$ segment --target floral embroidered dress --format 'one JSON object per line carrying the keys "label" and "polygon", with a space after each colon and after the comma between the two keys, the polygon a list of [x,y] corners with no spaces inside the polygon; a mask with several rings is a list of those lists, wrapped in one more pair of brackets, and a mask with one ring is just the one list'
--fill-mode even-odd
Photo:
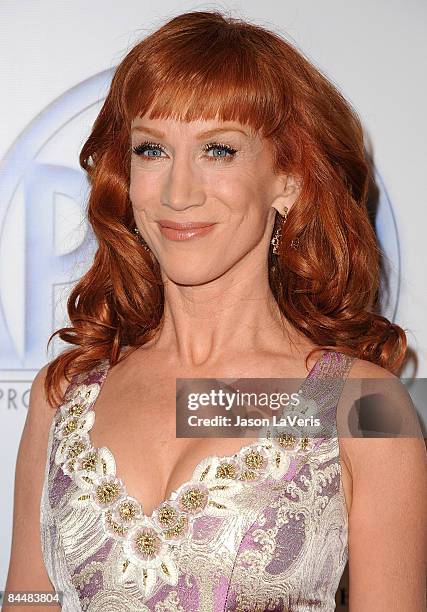
{"label": "floral embroidered dress", "polygon": [[327,612],[335,610],[335,594],[348,558],[348,519],[341,477],[338,439],[336,433],[336,409],[343,385],[354,358],[338,352],[324,352],[298,390],[304,407],[315,408],[323,423],[328,422],[334,435],[308,437],[268,432],[255,443],[244,446],[233,456],[208,456],[198,464],[188,482],[184,483],[148,517],[138,500],[128,495],[122,473],[117,475],[114,457],[107,447],[96,448],[91,444],[90,433],[95,417],[94,405],[109,368],[108,359],[89,372],[74,376],[52,421],[41,504],[41,543],[46,569],[55,590],[63,592],[62,611],[117,612],[157,611],[197,612],[250,611],[304,612],[313,610]]}

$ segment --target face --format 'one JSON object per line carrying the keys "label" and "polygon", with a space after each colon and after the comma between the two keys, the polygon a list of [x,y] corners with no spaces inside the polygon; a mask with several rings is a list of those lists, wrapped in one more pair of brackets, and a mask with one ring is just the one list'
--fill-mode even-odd
{"label": "face", "polygon": [[[289,198],[285,203],[290,207],[295,197],[292,181],[287,176],[274,174],[272,167],[272,145],[246,126],[237,122],[207,121],[182,122],[169,119],[149,119],[145,116],[134,119],[131,126],[131,151],[130,194],[136,226],[158,261],[163,275],[176,283],[186,285],[199,285],[216,279],[241,262],[259,263],[267,266],[267,256],[276,213],[272,205],[276,198]],[[185,228],[185,224],[204,225],[198,230]],[[172,229],[180,224],[184,224],[184,229]]]}

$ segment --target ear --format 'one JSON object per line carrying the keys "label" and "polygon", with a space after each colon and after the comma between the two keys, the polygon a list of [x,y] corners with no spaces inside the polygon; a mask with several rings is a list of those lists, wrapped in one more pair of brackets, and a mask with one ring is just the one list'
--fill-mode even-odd
{"label": "ear", "polygon": [[285,205],[290,210],[292,206],[297,199],[300,193],[301,183],[300,177],[293,175],[283,175],[280,182],[281,184],[282,190],[274,199],[271,205],[273,207],[282,215]]}

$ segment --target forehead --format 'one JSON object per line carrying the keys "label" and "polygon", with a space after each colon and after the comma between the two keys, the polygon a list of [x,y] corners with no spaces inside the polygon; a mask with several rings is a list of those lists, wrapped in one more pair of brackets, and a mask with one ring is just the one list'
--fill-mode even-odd
{"label": "forehead", "polygon": [[135,117],[131,123],[131,132],[137,134],[143,130],[159,137],[163,137],[170,133],[179,132],[197,138],[202,138],[209,137],[222,132],[233,133],[243,138],[257,138],[257,134],[249,125],[234,121],[225,121],[214,119],[205,120],[199,119],[187,122],[170,118],[162,118],[150,119],[147,114],[141,117]]}

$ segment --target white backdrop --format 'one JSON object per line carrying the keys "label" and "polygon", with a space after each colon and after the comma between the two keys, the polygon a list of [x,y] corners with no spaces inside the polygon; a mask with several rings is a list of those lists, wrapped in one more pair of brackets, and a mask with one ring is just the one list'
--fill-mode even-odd
{"label": "white backdrop", "polygon": [[[408,368],[403,376],[427,377],[427,313],[425,228],[427,223],[425,173],[427,158],[426,96],[427,4],[424,0],[361,0],[357,2],[298,0],[193,3],[180,1],[142,2],[127,0],[115,3],[55,0],[3,1],[0,6],[1,115],[0,130],[0,404],[1,460],[0,591],[4,588],[10,550],[14,470],[19,441],[26,414],[30,384],[38,370],[54,356],[45,349],[48,336],[65,322],[64,304],[71,284],[88,267],[94,246],[81,213],[87,187],[76,158],[105,95],[112,70],[136,41],[174,15],[187,10],[228,9],[232,14],[274,29],[294,43],[336,84],[359,112],[372,148],[381,195],[377,223],[378,236],[390,262],[391,294],[383,312],[407,330],[417,369]],[[56,342],[55,353],[62,347]]]}

